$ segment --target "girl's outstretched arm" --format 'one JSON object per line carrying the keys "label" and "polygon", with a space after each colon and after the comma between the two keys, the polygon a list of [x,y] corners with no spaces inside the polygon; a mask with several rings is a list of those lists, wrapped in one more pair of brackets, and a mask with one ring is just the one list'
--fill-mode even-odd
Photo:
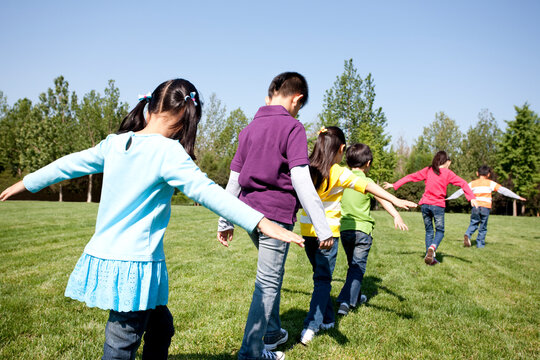
{"label": "girl's outstretched arm", "polygon": [[409,230],[407,226],[403,221],[399,213],[390,202],[379,197],[375,196],[376,199],[383,207],[394,219],[394,225],[395,229],[399,229],[403,231],[405,230]]}
{"label": "girl's outstretched arm", "polygon": [[417,204],[413,202],[406,200],[400,199],[391,194],[378,185],[374,183],[369,183],[366,187],[366,191],[369,192],[378,197],[386,200],[390,202],[394,205],[401,208],[407,209],[412,208],[416,208]]}
{"label": "girl's outstretched arm", "polygon": [[23,183],[23,181],[22,180],[4,190],[0,195],[0,201],[4,201],[13,196],[26,190],[27,190]]}
{"label": "girl's outstretched arm", "polygon": [[304,239],[300,236],[288,230],[287,230],[264,217],[259,223],[257,227],[261,232],[269,237],[286,242],[290,243],[291,242],[298,244],[300,247],[304,247]]}

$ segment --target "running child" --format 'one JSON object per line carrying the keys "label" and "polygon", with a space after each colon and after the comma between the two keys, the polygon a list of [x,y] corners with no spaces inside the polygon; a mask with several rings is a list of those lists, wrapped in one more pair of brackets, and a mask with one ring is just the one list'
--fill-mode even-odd
{"label": "running child", "polygon": [[301,233],[305,240],[305,251],[313,269],[313,278],[314,286],[309,311],[304,321],[300,342],[305,345],[310,342],[318,331],[334,327],[335,321],[334,311],[330,297],[332,276],[337,256],[339,235],[340,236],[341,199],[345,188],[349,188],[362,193],[369,192],[402,208],[417,207],[415,203],[397,198],[384,190],[376,184],[368,182],[365,177],[356,176],[348,169],[339,165],[342,159],[346,144],[344,133],[337,127],[321,128],[310,157],[310,172],[312,180],[325,209],[326,218],[332,230],[334,241],[330,249],[321,249],[310,217],[303,211],[300,219]]}
{"label": "running child", "polygon": [[427,265],[437,265],[436,252],[444,236],[445,227],[444,225],[445,203],[446,192],[448,184],[452,184],[462,188],[468,201],[470,201],[473,207],[477,207],[477,200],[466,181],[461,178],[449,169],[452,162],[445,151],[438,151],[434,157],[431,165],[417,172],[407,175],[393,184],[385,182],[383,186],[386,190],[391,187],[396,190],[404,184],[408,182],[412,182],[425,181],[425,191],[419,203],[420,204],[426,232],[425,238],[426,254],[424,260]]}
{"label": "running child", "polygon": [[[280,240],[302,244],[302,238],[268,221],[260,212],[251,208],[229,194],[208,178],[193,162],[197,126],[201,116],[202,107],[197,90],[190,82],[180,78],[161,83],[150,95],[142,97],[137,105],[124,119],[117,134],[112,134],[92,148],[63,157],[29,175],[0,194],[1,202],[27,189],[33,193],[60,181],[96,173],[103,173],[103,184],[94,235],[86,246],[68,281],[64,295],[110,312],[106,327],[103,359],[134,359],[144,333],[143,359],[166,359],[174,331],[173,318],[167,307],[168,297],[168,280],[163,243],[164,233],[170,218],[171,206],[170,200],[176,187],[192,199],[250,231],[255,229]],[[144,109],[148,106],[145,120]]]}
{"label": "running child", "polygon": [[[390,202],[372,194],[367,194],[345,188],[341,202],[342,215],[341,220],[341,241],[347,257],[348,267],[346,279],[342,289],[337,299],[339,306],[337,315],[347,315],[350,309],[367,301],[367,297],[360,292],[370,249],[372,245],[372,232],[376,223],[370,213],[371,201],[373,196],[394,219],[394,228],[402,230],[408,230],[399,213]],[[366,176],[372,166],[373,156],[368,145],[358,143],[348,147],[346,151],[346,161],[353,174],[370,183],[375,182],[370,178]]]}
{"label": "running child", "polygon": [[[277,75],[271,82],[266,99],[266,106],[261,107],[250,124],[240,132],[238,148],[230,166],[231,170],[227,190],[244,202],[262,213],[269,219],[287,229],[292,230],[296,221],[296,214],[299,208],[298,199],[313,221],[322,247],[329,247],[332,241],[332,233],[326,221],[322,204],[310,179],[307,139],[304,127],[295,117],[308,100],[308,88],[306,80],[301,74],[294,72],[288,72]],[[254,231],[250,236],[258,251],[257,270],[254,293],[249,311],[241,348],[238,355],[238,359],[285,359],[285,353],[278,351],[271,351],[288,341],[288,332],[281,328],[280,311],[280,294],[283,280],[285,263],[289,248],[288,244],[277,240],[258,231]],[[221,218],[218,225],[218,240],[227,247],[233,236],[234,227]]]}
{"label": "running child", "polygon": [[[464,235],[464,247],[471,247],[471,237],[478,228],[478,235],[476,241],[477,248],[481,248],[485,247],[485,239],[487,232],[487,224],[491,209],[492,200],[492,192],[495,191],[508,197],[522,201],[526,201],[526,199],[516,194],[510,190],[502,186],[494,181],[490,180],[492,173],[491,168],[486,165],[481,165],[476,173],[478,178],[468,184],[476,196],[478,207],[472,208],[471,213],[470,224]],[[458,199],[463,194],[463,190],[459,189],[446,200]]]}

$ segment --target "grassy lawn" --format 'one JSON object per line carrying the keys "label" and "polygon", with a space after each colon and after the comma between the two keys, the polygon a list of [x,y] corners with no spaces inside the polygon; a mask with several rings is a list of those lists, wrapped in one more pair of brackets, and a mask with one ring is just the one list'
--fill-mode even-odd
{"label": "grassy lawn", "polygon": [[[369,302],[338,321],[337,328],[318,335],[309,347],[296,344],[309,303],[312,288],[311,269],[303,249],[292,245],[288,258],[281,305],[283,327],[289,331],[290,339],[280,350],[286,351],[287,359],[526,359],[540,358],[540,218],[490,216],[486,249],[462,248],[462,236],[470,220],[467,214],[446,214],[446,236],[437,255],[442,264],[430,268],[423,263],[424,239],[423,223],[419,212],[402,214],[411,231],[402,233],[393,229],[390,216],[382,212],[375,212],[377,224],[363,287]],[[87,306],[63,296],[68,277],[93,232],[98,205],[82,203],[19,202],[0,203],[0,359],[96,359],[101,356],[107,312]],[[257,251],[243,230],[239,230],[230,248],[223,248],[215,239],[217,216],[202,207],[173,206],[173,212],[165,243],[170,282],[169,307],[174,317],[176,331],[170,350],[170,359],[235,359],[240,345],[254,284]],[[335,300],[345,280],[346,262],[341,246],[333,282],[332,296]]]}

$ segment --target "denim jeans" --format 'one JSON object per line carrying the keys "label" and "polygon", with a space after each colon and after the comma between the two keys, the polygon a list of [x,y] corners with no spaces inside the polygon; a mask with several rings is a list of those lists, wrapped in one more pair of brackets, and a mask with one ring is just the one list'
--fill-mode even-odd
{"label": "denim jeans", "polygon": [[319,243],[317,237],[304,237],[305,241],[305,251],[313,269],[313,278],[314,286],[309,311],[304,321],[304,327],[317,332],[322,324],[335,322],[335,317],[331,299],[330,297],[332,277],[336,261],[338,249],[339,238],[335,237],[333,246],[329,249],[319,249]]}
{"label": "denim jeans", "polygon": [[[283,280],[285,263],[289,248],[289,244],[266,236],[256,229],[250,236],[258,250],[257,271],[253,296],[247,319],[241,348],[238,355],[238,359],[260,359],[264,348],[263,336],[266,342],[274,342],[280,335],[281,323],[279,315],[280,307],[280,293]],[[277,224],[290,231],[294,228],[294,224],[286,224],[273,221]]]}
{"label": "denim jeans", "polygon": [[485,245],[485,239],[487,232],[487,226],[488,220],[490,213],[490,209],[485,207],[473,207],[471,213],[470,224],[465,234],[470,238],[478,228],[478,235],[476,240],[476,244],[478,248],[483,248]]}
{"label": "denim jeans", "polygon": [[[421,210],[424,222],[426,235],[425,234],[425,239],[426,253],[430,246],[434,244],[437,250],[444,236],[445,227],[444,226],[444,222],[445,208],[434,205],[422,204],[421,206]],[[434,229],[434,224],[435,226],[435,232]]]}
{"label": "denim jeans", "polygon": [[142,311],[124,312],[110,311],[108,320],[105,331],[105,335],[104,354],[101,360],[121,359],[130,360],[134,360],[144,332],[143,359],[167,359],[168,351],[174,331],[173,318],[167,306],[159,306],[154,309]]}
{"label": "denim jeans", "polygon": [[358,230],[346,230],[341,232],[341,241],[347,258],[348,266],[347,274],[345,283],[337,299],[338,303],[345,303],[352,307],[356,307],[361,291],[362,281],[365,273],[368,255],[372,244],[372,236]]}

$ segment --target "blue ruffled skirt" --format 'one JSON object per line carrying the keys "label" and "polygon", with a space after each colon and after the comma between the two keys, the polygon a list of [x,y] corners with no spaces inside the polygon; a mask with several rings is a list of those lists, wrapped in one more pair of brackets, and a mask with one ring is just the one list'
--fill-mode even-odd
{"label": "blue ruffled skirt", "polygon": [[110,260],[102,259],[83,253],[70,276],[65,292],[65,296],[84,302],[90,307],[96,307],[106,310],[112,310],[124,312],[146,310],[162,305],[166,305],[168,301],[168,276],[165,261],[154,262]]}

